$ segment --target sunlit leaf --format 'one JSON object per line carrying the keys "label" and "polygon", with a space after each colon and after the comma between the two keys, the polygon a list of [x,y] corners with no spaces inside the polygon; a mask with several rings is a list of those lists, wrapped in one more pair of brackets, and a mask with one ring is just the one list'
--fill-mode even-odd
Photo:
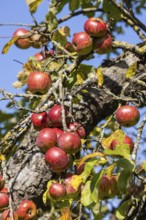
{"label": "sunlit leaf", "polygon": [[126,74],[126,78],[130,78],[134,76],[135,76],[137,67],[137,62],[136,62],[133,64],[127,69]]}
{"label": "sunlit leaf", "polygon": [[58,21],[55,15],[52,11],[48,11],[50,12],[46,15],[46,21],[48,24],[48,31],[51,32],[55,29],[56,29],[58,25]]}
{"label": "sunlit leaf", "polygon": [[37,9],[41,2],[43,2],[43,0],[26,0],[26,4],[27,4],[31,13],[35,13]]}
{"label": "sunlit leaf", "polygon": [[60,31],[58,30],[56,30],[53,35],[52,39],[58,43],[58,49],[60,44],[62,46],[64,47],[66,45],[67,41],[66,36],[62,35]]}
{"label": "sunlit leaf", "polygon": [[3,48],[2,50],[2,54],[6,54],[10,48],[19,38],[19,36],[15,36],[17,37],[14,37],[8,42],[6,44]]}
{"label": "sunlit leaf", "polygon": [[104,82],[104,80],[102,72],[102,68],[100,66],[97,70],[96,75],[97,73],[97,78],[98,86],[102,86]]}
{"label": "sunlit leaf", "polygon": [[117,156],[121,156],[125,158],[129,158],[130,156],[130,150],[128,144],[122,144],[120,145],[116,145],[114,149],[115,150],[112,150],[108,148],[105,149],[104,152],[106,155],[110,155],[113,156],[111,155],[115,156],[113,155]]}
{"label": "sunlit leaf", "polygon": [[79,188],[79,187],[83,181],[82,177],[79,175],[73,175],[71,181],[71,186],[76,190],[80,189]]}
{"label": "sunlit leaf", "polygon": [[91,197],[91,187],[90,189],[91,185],[91,180],[90,180],[88,181],[87,181],[83,188],[81,192],[81,202],[84,206],[88,206],[92,204],[93,202],[92,198]]}
{"label": "sunlit leaf", "polygon": [[60,220],[72,220],[70,208],[69,207],[65,207],[61,209],[61,215],[59,219]]}

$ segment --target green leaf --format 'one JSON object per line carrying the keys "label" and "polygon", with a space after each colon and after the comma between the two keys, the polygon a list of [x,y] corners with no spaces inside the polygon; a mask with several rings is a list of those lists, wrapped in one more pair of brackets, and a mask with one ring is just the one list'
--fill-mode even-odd
{"label": "green leaf", "polygon": [[79,8],[80,6],[80,0],[70,0],[69,3],[69,8],[71,12],[72,10],[72,12]]}
{"label": "green leaf", "polygon": [[134,170],[135,166],[132,160],[130,160],[125,158],[121,158],[117,161],[116,162],[117,166],[123,168],[125,171],[126,172],[130,173],[128,172],[132,173]]}
{"label": "green leaf", "polygon": [[127,189],[127,184],[130,177],[131,176],[129,172],[127,172],[124,170],[122,171],[121,171],[119,176],[118,179],[117,185],[118,189],[118,191],[122,193],[126,193]]}
{"label": "green leaf", "polygon": [[109,17],[114,19],[114,21],[119,21],[121,18],[121,11],[111,3],[110,4],[109,0],[103,0],[102,9],[103,7],[104,12],[106,12],[108,16]]}
{"label": "green leaf", "polygon": [[118,207],[118,209],[116,211],[116,216],[118,219],[119,220],[124,220],[125,218],[125,214],[127,211],[131,202],[132,201],[128,200],[124,202]]}
{"label": "green leaf", "polygon": [[110,156],[114,155],[117,156],[121,156],[125,158],[129,158],[130,156],[130,150],[128,144],[123,144],[121,145],[116,145],[115,149],[113,150],[112,150],[108,148],[105,149],[104,153],[107,155],[112,155]]}
{"label": "green leaf", "polygon": [[46,21],[48,24],[48,31],[51,32],[55,29],[56,29],[58,25],[58,21],[55,15],[52,11],[48,11],[50,12],[46,15]]}
{"label": "green leaf", "polygon": [[60,44],[63,48],[66,44],[67,42],[66,36],[62,35],[62,33],[58,30],[56,30],[53,35],[53,38],[52,39],[58,43],[58,49]]}
{"label": "green leaf", "polygon": [[26,0],[26,4],[27,4],[31,13],[35,13],[38,7],[43,0]]}
{"label": "green leaf", "polygon": [[91,180],[87,181],[83,188],[81,192],[81,203],[85,206],[87,207],[88,206],[92,204],[93,202],[92,198],[91,197],[91,189],[90,188],[91,184]]}
{"label": "green leaf", "polygon": [[90,161],[86,162],[84,169],[84,170],[81,175],[81,176],[83,180],[84,183],[88,177],[96,164],[98,163],[98,159],[96,158],[92,158]]}
{"label": "green leaf", "polygon": [[51,11],[55,14],[58,14],[61,10],[62,12],[63,7],[68,3],[68,0],[62,0],[60,1],[56,0],[52,0],[50,4],[50,8],[49,11]]}
{"label": "green leaf", "polygon": [[134,63],[127,69],[126,74],[126,78],[130,78],[134,76],[135,76],[137,67],[137,62]]}
{"label": "green leaf", "polygon": [[19,38],[19,36],[15,37],[14,37],[8,42],[6,44],[3,48],[2,50],[2,54],[6,54],[10,48]]}

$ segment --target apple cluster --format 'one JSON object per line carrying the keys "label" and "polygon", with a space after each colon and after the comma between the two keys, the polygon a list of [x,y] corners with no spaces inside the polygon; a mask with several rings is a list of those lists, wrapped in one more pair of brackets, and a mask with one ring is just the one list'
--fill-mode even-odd
{"label": "apple cluster", "polygon": [[[40,48],[48,42],[48,40],[46,36],[42,35],[41,35],[38,33],[33,33],[30,31],[23,28],[20,28],[16,30],[13,35],[13,38],[16,38],[15,44],[18,48],[23,49],[27,49],[31,47],[32,45],[32,47],[38,49],[36,48]],[[18,40],[17,38],[18,36]]]}
{"label": "apple cluster", "polygon": [[[137,107],[129,105],[125,105],[118,108],[115,114],[116,121],[118,122],[120,126],[129,128],[130,127],[135,126],[138,122],[140,118],[140,114],[138,109],[137,108]],[[132,152],[134,147],[134,143],[132,139],[128,136],[126,134],[123,140],[123,144],[127,144],[129,148],[131,154]],[[113,139],[115,140],[112,140],[109,146],[110,149],[113,150],[115,149],[117,145],[121,144],[118,139]]]}
{"label": "apple cluster", "polygon": [[84,32],[79,32],[74,34],[72,41],[72,45],[71,43],[67,43],[65,48],[70,52],[76,51],[79,56],[80,56],[89,54],[92,50],[93,51],[99,54],[103,54],[107,53],[111,50],[112,46],[112,40],[111,36],[108,32],[108,28],[107,25],[102,19],[98,18],[89,18],[84,24]]}
{"label": "apple cluster", "polygon": [[[23,200],[19,205],[16,211],[13,211],[12,215],[14,220],[35,220],[37,215],[37,210],[36,206],[33,201],[27,200]],[[0,175],[0,211],[2,211],[1,219],[4,220],[12,220],[11,215],[10,217],[9,200],[9,194],[8,189],[9,188],[5,187],[5,182],[3,178],[4,177]]]}

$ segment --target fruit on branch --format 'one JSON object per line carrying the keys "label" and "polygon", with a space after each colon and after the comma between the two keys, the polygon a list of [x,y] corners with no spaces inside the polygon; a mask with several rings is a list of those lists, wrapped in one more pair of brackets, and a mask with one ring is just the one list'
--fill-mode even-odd
{"label": "fruit on branch", "polygon": [[2,209],[8,206],[9,204],[9,198],[8,193],[8,189],[4,187],[4,189],[3,187],[0,191],[0,209]]}
{"label": "fruit on branch", "polygon": [[50,168],[53,172],[62,172],[66,170],[69,166],[70,160],[68,156],[61,148],[57,147],[53,146],[55,147],[51,147],[46,153],[45,156],[45,160],[46,164],[49,164]]}
{"label": "fruit on branch", "polygon": [[121,106],[121,107],[117,109],[115,116],[117,121],[121,126],[125,127],[129,127],[133,126],[137,124],[140,118],[140,114],[138,109],[134,106],[126,105],[125,106]]}
{"label": "fruit on branch", "polygon": [[65,46],[65,48],[68,52],[73,53],[71,52],[75,52],[75,50],[72,44],[73,43],[67,42]]}
{"label": "fruit on branch", "polygon": [[103,20],[99,18],[89,18],[85,23],[84,25],[84,29],[86,33],[92,37],[99,37],[105,35],[105,34],[107,31],[107,26],[105,22]]}
{"label": "fruit on branch", "polygon": [[43,46],[47,44],[48,40],[49,39],[45,36],[38,33],[33,33],[35,34],[32,34],[30,38],[31,44],[32,47],[37,49],[42,47]]}
{"label": "fruit on branch", "polygon": [[58,146],[66,152],[70,154],[73,154],[78,152],[81,148],[81,139],[77,133],[69,132],[65,132],[61,135],[60,136],[57,141]]}
{"label": "fruit on branch", "polygon": [[35,54],[34,53],[34,57],[35,57],[37,61],[42,61],[46,59],[54,54],[54,51],[52,50],[49,51],[39,52]]}
{"label": "fruit on branch", "polygon": [[4,187],[5,183],[5,181],[2,175],[0,175],[0,190]]}
{"label": "fruit on branch", "polygon": [[31,121],[33,125],[36,130],[39,130],[46,127],[49,127],[49,118],[47,112],[42,112],[40,113],[32,113],[31,117]]}
{"label": "fruit on branch", "polygon": [[64,179],[64,183],[66,188],[67,198],[73,198],[77,197],[77,196],[79,193],[81,189],[81,184],[80,184],[76,187],[75,188],[72,184],[72,182],[74,178],[74,174],[70,173],[67,173],[65,178]]}
{"label": "fruit on branch", "polygon": [[34,93],[43,94],[47,92],[51,85],[51,79],[49,74],[45,72],[34,72],[30,73],[30,74],[27,79],[27,84],[28,90],[32,93]]}
{"label": "fruit on branch", "polygon": [[110,52],[110,51],[112,47],[112,39],[110,34],[105,34],[105,35],[101,37],[94,40],[94,51],[99,54],[104,54]]}
{"label": "fruit on branch", "polygon": [[58,128],[54,128],[52,129],[56,132],[57,138],[58,140],[59,137],[63,132],[64,131]]}
{"label": "fruit on branch", "polygon": [[36,139],[36,145],[39,147],[41,151],[45,153],[48,149],[54,146],[57,142],[57,136],[55,131],[51,128],[45,128],[41,130],[38,135]]}
{"label": "fruit on branch", "polygon": [[[127,135],[124,137],[123,144],[128,144],[129,149],[130,149],[131,154],[132,153],[134,145],[134,143],[132,139],[128,136]],[[109,147],[112,151],[113,150],[117,147],[115,146],[120,144],[118,140],[113,140],[110,145]]]}
{"label": "fruit on branch", "polygon": [[23,200],[19,205],[17,209],[17,214],[19,219],[22,220],[35,220],[37,215],[37,210],[36,206],[34,202],[29,200]]}
{"label": "fruit on branch", "polygon": [[[6,209],[2,214],[1,216],[2,220],[12,220],[12,218],[10,216],[10,209]],[[12,214],[13,216],[13,220],[18,220],[18,217],[17,212],[13,212]]]}
{"label": "fruit on branch", "polygon": [[20,28],[18,29],[14,32],[13,37],[19,37],[17,36],[22,37],[24,38],[18,38],[20,39],[16,40],[15,44],[18,48],[23,49],[27,49],[31,46],[30,37],[25,37],[26,34],[27,36],[30,32],[27,30],[23,28]]}
{"label": "fruit on branch", "polygon": [[86,138],[84,137],[86,136],[84,127],[79,123],[78,122],[74,122],[74,123],[69,124],[68,128],[72,131],[76,132],[80,137],[82,139]]}
{"label": "fruit on branch", "polygon": [[[52,126],[53,127],[62,127],[62,106],[60,105],[57,105],[53,106],[50,110],[48,114],[50,123]],[[68,111],[66,107],[64,107],[65,111],[65,116],[69,115],[68,114]],[[66,118],[66,122],[69,123],[69,118]]]}
{"label": "fruit on branch", "polygon": [[79,55],[84,55],[88,54],[92,51],[93,47],[93,42],[90,36],[85,32],[80,32],[76,33],[73,35],[72,44],[75,50],[78,54]]}
{"label": "fruit on branch", "polygon": [[58,200],[58,201],[63,199],[65,197],[66,193],[66,189],[64,185],[60,183],[56,182],[57,183],[52,183],[49,189],[49,195],[50,195],[52,199],[57,200]]}
{"label": "fruit on branch", "polygon": [[85,162],[84,162],[80,164],[75,166],[75,172],[78,176],[79,175],[84,171],[85,166]]}

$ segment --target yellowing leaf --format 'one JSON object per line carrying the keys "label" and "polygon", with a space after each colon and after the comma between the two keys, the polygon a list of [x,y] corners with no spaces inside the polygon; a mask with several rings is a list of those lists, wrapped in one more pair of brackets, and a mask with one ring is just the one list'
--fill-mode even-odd
{"label": "yellowing leaf", "polygon": [[70,28],[68,26],[64,26],[60,28],[59,31],[63,36],[70,36]]}
{"label": "yellowing leaf", "polygon": [[14,37],[8,42],[7,42],[2,51],[2,54],[6,54],[11,46],[19,39],[19,36],[15,37]]}
{"label": "yellowing leaf", "polygon": [[45,192],[43,194],[43,203],[46,204],[48,199],[50,198],[51,199],[48,192],[50,187],[52,183],[53,182],[55,181],[51,180],[47,183],[47,188]]}
{"label": "yellowing leaf", "polygon": [[27,4],[31,13],[35,13],[39,5],[43,0],[26,0],[26,4]]}
{"label": "yellowing leaf", "polygon": [[5,156],[1,154],[0,157],[0,161],[2,161],[6,160]]}
{"label": "yellowing leaf", "polygon": [[60,220],[72,220],[70,209],[69,207],[65,207],[61,209],[61,215],[59,219]]}
{"label": "yellowing leaf", "polygon": [[126,74],[126,78],[130,78],[134,76],[136,73],[137,66],[137,62],[136,62],[133,64],[127,69]]}
{"label": "yellowing leaf", "polygon": [[102,72],[102,68],[100,67],[98,68],[96,73],[98,78],[97,77],[98,85],[98,86],[102,86],[104,82],[104,80]]}
{"label": "yellowing leaf", "polygon": [[109,148],[110,145],[113,140],[118,140],[118,145],[123,144],[123,142],[125,135],[123,131],[119,129],[120,130],[116,130],[113,134],[106,138],[103,138],[102,142],[102,146],[105,148]]}
{"label": "yellowing leaf", "polygon": [[21,88],[23,85],[23,83],[19,81],[15,81],[12,86],[17,89],[17,88]]}
{"label": "yellowing leaf", "polygon": [[[55,40],[57,44],[58,42],[58,47],[59,49],[59,44],[64,47],[66,45],[67,41],[66,36],[62,35],[62,33],[58,30],[54,31],[54,33],[52,39],[54,42]],[[61,47],[60,49],[62,49]]]}
{"label": "yellowing leaf", "polygon": [[78,175],[73,175],[73,176],[71,180],[71,186],[76,190],[78,190],[80,185],[81,185],[82,181],[82,177]]}
{"label": "yellowing leaf", "polygon": [[84,81],[84,80],[81,74],[77,74],[77,79],[76,83],[77,85],[81,85]]}

